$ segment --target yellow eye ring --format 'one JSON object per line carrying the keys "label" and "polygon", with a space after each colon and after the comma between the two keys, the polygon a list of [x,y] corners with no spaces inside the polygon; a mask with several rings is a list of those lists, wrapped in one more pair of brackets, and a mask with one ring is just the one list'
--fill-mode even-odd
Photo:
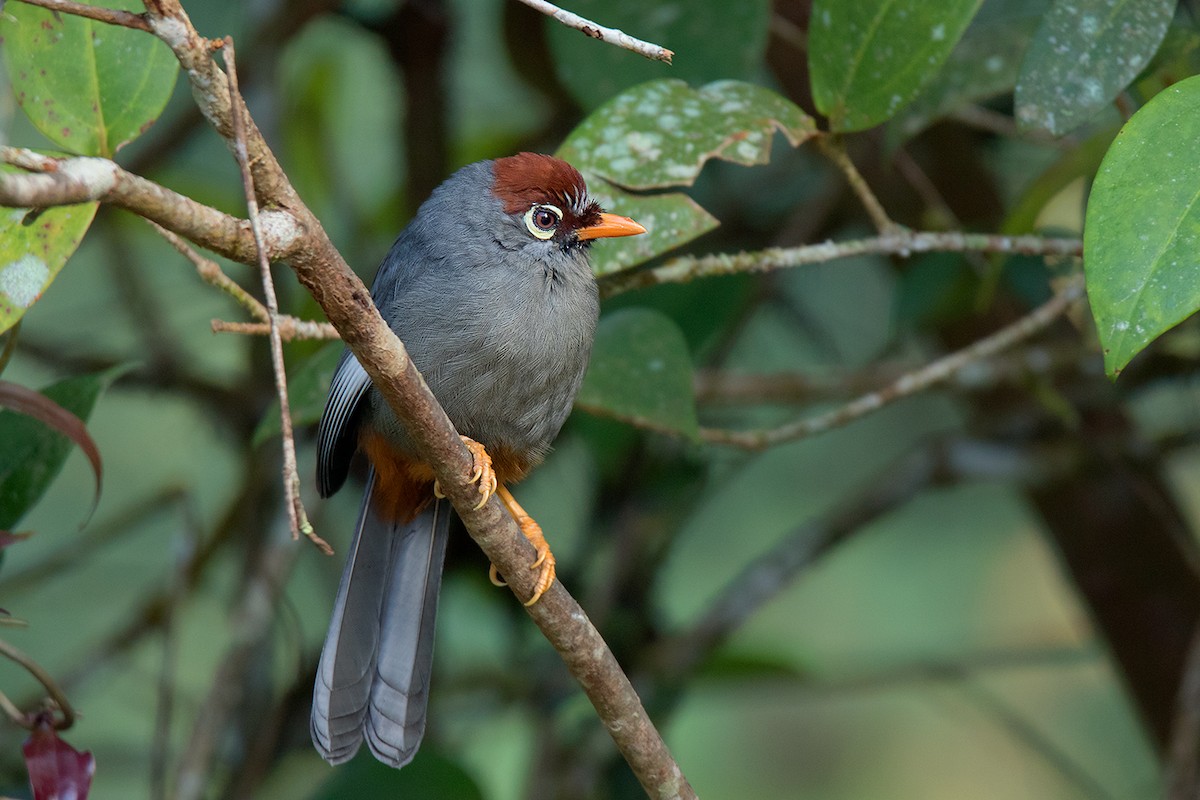
{"label": "yellow eye ring", "polygon": [[524,215],[525,224],[530,233],[538,239],[547,240],[553,237],[559,224],[563,217],[562,211],[556,206],[548,204],[539,204],[531,207]]}

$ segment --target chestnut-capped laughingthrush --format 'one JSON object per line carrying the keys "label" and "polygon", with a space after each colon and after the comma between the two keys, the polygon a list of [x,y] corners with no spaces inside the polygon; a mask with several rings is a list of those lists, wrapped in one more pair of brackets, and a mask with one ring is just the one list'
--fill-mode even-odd
{"label": "chestnut-capped laughingthrush", "polygon": [[[538,584],[533,603],[554,580],[554,560],[539,527],[518,505],[504,486],[520,479],[543,458],[568,415],[588,362],[598,313],[597,289],[588,260],[593,239],[643,233],[644,229],[631,219],[605,213],[590,199],[582,176],[569,164],[547,155],[525,153],[463,167],[436,189],[399,236],[377,272],[371,297],[473,453],[483,502],[495,491],[537,549]],[[322,497],[336,492],[345,481],[355,452],[365,453],[370,469],[354,538],[339,588],[316,678],[311,719],[311,738],[324,759],[336,764],[352,758],[364,738],[376,758],[398,768],[413,759],[425,729],[436,610],[452,509],[436,496],[432,469],[414,456],[410,438],[348,349],[337,366],[317,433],[317,482]]]}

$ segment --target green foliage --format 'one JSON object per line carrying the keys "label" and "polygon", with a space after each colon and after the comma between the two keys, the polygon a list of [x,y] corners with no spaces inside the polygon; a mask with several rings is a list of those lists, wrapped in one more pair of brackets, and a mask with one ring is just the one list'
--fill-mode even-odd
{"label": "green foliage", "polygon": [[1194,113],[1200,102],[1200,77],[1192,77],[1163,91],[1131,118],[1115,139],[1097,174],[1088,205],[1085,235],[1087,286],[1109,374],[1116,374],[1153,339],[1200,309],[1200,268],[1196,256],[1200,248],[1200,163],[1195,156],[1200,150],[1200,118]]}
{"label": "green foliage", "polygon": [[[164,43],[144,33],[22,3],[14,3],[5,7],[0,23],[5,61],[19,104],[42,133],[63,148],[79,154],[111,157],[124,145],[144,132],[162,111],[173,90],[179,65]],[[125,0],[98,4],[111,8],[140,9],[140,3]]]}
{"label": "green foliage", "polygon": [[638,0],[580,0],[569,5],[571,11],[676,51],[672,65],[651,61],[643,57],[588,38],[549,19],[545,22],[557,75],[585,109],[595,108],[628,87],[657,78],[676,78],[696,85],[720,79],[749,79],[756,76],[766,46],[771,7],[769,0],[695,0],[670,7]]}
{"label": "green foliage", "polygon": [[[0,449],[0,529],[11,529],[40,498],[61,469],[72,448],[72,442],[67,436],[28,416],[5,410],[0,412],[0,441],[5,443]],[[89,417],[101,393],[125,370],[118,368],[95,374],[65,379],[43,389],[41,393],[84,421]]]}
{"label": "green foliage", "polygon": [[693,395],[691,360],[682,334],[675,323],[663,314],[648,309],[628,308],[606,315],[598,325],[591,363],[577,398],[578,405],[656,428],[680,433],[693,439],[699,431]]}
{"label": "green foliage", "polygon": [[[1045,299],[1055,270],[1077,269],[1077,260],[996,254],[995,272],[958,254],[912,253],[662,285],[607,300],[579,408],[545,465],[514,490],[553,542],[561,575],[626,663],[641,664],[655,719],[702,796],[751,797],[1003,797],[1018,773],[1030,797],[1101,796],[1071,783],[1081,773],[1117,796],[1154,793],[1159,762],[1080,598],[1049,546],[1022,467],[1030,439],[1062,424],[1043,408],[1085,397],[1107,415],[1129,410],[1092,385],[1093,342],[1066,324],[1043,332],[1036,346],[978,366],[979,394],[950,387],[900,401],[834,432],[754,453],[696,443],[700,429],[766,429],[829,410],[1014,319]],[[205,36],[237,35],[246,97],[302,196],[361,275],[367,276],[399,228],[419,160],[444,151],[446,172],[469,160],[558,145],[606,207],[647,224],[648,235],[598,243],[591,252],[601,277],[688,252],[714,255],[872,236],[847,184],[813,147],[809,89],[889,214],[909,227],[929,220],[978,232],[1077,231],[1089,180],[1100,170],[1087,221],[1089,288],[1104,342],[1131,354],[1197,307],[1193,216],[1196,89],[1185,80],[1137,114],[1115,144],[1108,99],[1121,92],[1131,109],[1196,70],[1199,38],[1182,13],[1154,54],[1163,2],[1108,4],[1109,32],[1060,38],[1064,82],[1089,61],[1107,99],[1091,106],[1078,90],[1055,117],[1079,125],[1067,139],[1017,134],[1009,111],[1019,73],[1034,88],[1048,0],[814,0],[811,30],[790,4],[577,0],[569,9],[676,50],[675,66],[654,63],[545,20],[546,40],[510,23],[528,12],[505,0],[456,0],[444,6],[447,37],[398,54],[387,46],[393,11],[420,12],[426,4],[365,0],[309,17],[286,7],[257,31],[258,11],[234,0],[184,1]],[[511,597],[486,584],[486,566],[465,537],[454,537],[442,609],[429,734],[418,760],[398,773],[362,756],[333,771],[303,741],[311,668],[337,582],[338,564],[297,548],[294,569],[278,580],[287,595],[251,651],[238,607],[258,589],[260,543],[279,515],[277,447],[244,447],[278,434],[278,408],[248,420],[274,393],[262,339],[209,334],[208,319],[232,313],[164,244],[115,227],[82,248],[22,328],[8,378],[40,386],[49,370],[138,358],[149,362],[88,426],[104,448],[107,476],[102,518],[76,538],[39,536],[18,545],[31,570],[9,573],[2,605],[30,621],[25,644],[54,674],[84,676],[69,689],[83,711],[75,742],[98,752],[98,796],[147,797],[146,775],[173,775],[196,734],[220,736],[209,796],[526,798],[534,768],[546,791],[570,769],[607,797],[635,796],[593,717]],[[87,36],[61,29],[83,60],[19,49],[16,20],[44,12],[11,2],[4,9],[5,58],[15,86],[58,69],[49,105],[24,104],[38,126],[72,108],[91,137],[61,146],[108,155],[149,120],[149,85],[176,67],[153,37],[87,22]],[[185,144],[165,138],[191,102],[181,91],[149,143],[120,153],[139,173],[239,215],[241,184],[220,139],[200,126]],[[341,343],[291,345],[289,381],[305,501],[316,529],[344,554],[359,500],[352,491],[318,502],[311,491],[312,434]],[[0,263],[18,263],[39,247],[55,249],[52,279],[92,219],[91,206],[12,215],[0,234]],[[25,448],[0,414],[0,528],[31,505],[62,462]],[[734,607],[804,566],[687,675],[672,675],[673,657],[722,596]],[[898,457],[966,431],[972,441],[883,517],[870,515]],[[53,498],[90,492],[91,476],[72,460],[22,526],[72,533],[79,512]],[[119,111],[124,95],[74,79],[121,37],[145,47],[143,64],[121,59],[118,79],[142,117]],[[1200,461],[1188,448],[1157,464],[1194,515]],[[238,652],[240,703],[222,712],[208,702]],[[842,507],[873,521],[826,540],[820,518]],[[278,271],[282,311],[312,317],[316,307]],[[4,142],[41,141],[0,103]],[[1164,342],[1176,355],[1198,347],[1194,325]],[[841,135],[887,121],[891,161],[878,136]],[[150,745],[149,711],[162,701],[160,752]],[[153,624],[167,610],[170,647],[155,646]],[[440,94],[403,90],[415,75],[439,82]],[[231,265],[230,277],[254,286],[255,271]],[[993,694],[991,706],[971,702],[977,687]],[[81,667],[80,653],[116,653]],[[1185,380],[1178,404],[1196,406]],[[1060,476],[1094,489],[1086,473]],[[428,129],[448,137],[429,148]]]}
{"label": "green foliage", "polygon": [[817,108],[829,118],[832,130],[846,132],[866,129],[893,117],[936,75],[972,19],[982,0],[942,0],[933,3],[922,0],[816,0],[813,5],[809,45],[809,61],[813,98]]}
{"label": "green foliage", "polygon": [[1035,34],[1024,59],[1016,86],[1016,119],[1026,129],[1043,128],[1057,135],[1069,132],[1088,120],[1113,100],[1138,74],[1156,52],[1170,24],[1176,4],[1174,0],[1056,0]]}
{"label": "green foliage", "polygon": [[715,227],[717,221],[684,193],[644,194],[646,190],[693,184],[707,160],[716,158],[746,165],[767,163],[773,134],[778,129],[794,147],[815,135],[815,123],[795,104],[768,90],[746,83],[725,80],[694,90],[679,80],[662,80],[643,84],[619,95],[594,112],[569,135],[556,154],[574,165],[584,174],[594,195],[608,208],[633,217],[647,228],[647,234],[607,243],[594,251],[593,269],[598,276],[615,272],[674,249]]}
{"label": "green foliage", "polygon": [[889,137],[894,140],[910,139],[933,122],[971,103],[998,96],[1013,89],[1025,50],[1044,13],[1049,0],[1025,0],[1018,2],[991,0],[982,7],[944,64],[911,104],[900,113],[889,128]]}
{"label": "green foliage", "polygon": [[[78,246],[89,227],[98,207],[97,202],[33,211],[22,209],[0,209],[0,332],[7,330],[18,322],[52,282]],[[16,168],[0,164],[0,173],[19,173]]]}

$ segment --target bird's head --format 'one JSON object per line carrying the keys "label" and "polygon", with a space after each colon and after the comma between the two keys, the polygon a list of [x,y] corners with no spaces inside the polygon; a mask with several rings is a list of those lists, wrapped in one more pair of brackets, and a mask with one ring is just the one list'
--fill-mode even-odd
{"label": "bird's head", "polygon": [[547,155],[525,152],[493,161],[493,193],[522,235],[528,238],[527,245],[543,244],[569,250],[585,247],[597,238],[628,236],[644,233],[645,228],[630,218],[602,211],[598,203],[589,197],[584,179],[576,169],[564,161]]}

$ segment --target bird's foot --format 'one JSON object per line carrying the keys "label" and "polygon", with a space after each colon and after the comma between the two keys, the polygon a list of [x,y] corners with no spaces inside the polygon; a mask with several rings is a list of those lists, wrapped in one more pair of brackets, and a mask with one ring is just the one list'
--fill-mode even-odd
{"label": "bird's foot", "polygon": [[[481,497],[479,503],[473,507],[477,510],[482,507],[496,491],[498,483],[492,464],[491,458],[482,444],[466,436],[461,436],[462,441],[472,455],[473,463],[473,469],[470,482],[477,483]],[[433,489],[435,497],[440,499],[445,497],[440,488],[439,483],[435,480]]]}
{"label": "bird's foot", "polygon": [[[529,569],[540,571],[531,598],[523,604],[529,607],[536,603],[554,582],[556,573],[556,560],[552,553],[539,524],[526,513],[507,489],[502,486],[498,491],[500,498],[518,525],[522,533],[535,548],[537,556],[530,565]],[[489,571],[489,579],[496,586],[507,586],[494,565],[491,565]]]}

